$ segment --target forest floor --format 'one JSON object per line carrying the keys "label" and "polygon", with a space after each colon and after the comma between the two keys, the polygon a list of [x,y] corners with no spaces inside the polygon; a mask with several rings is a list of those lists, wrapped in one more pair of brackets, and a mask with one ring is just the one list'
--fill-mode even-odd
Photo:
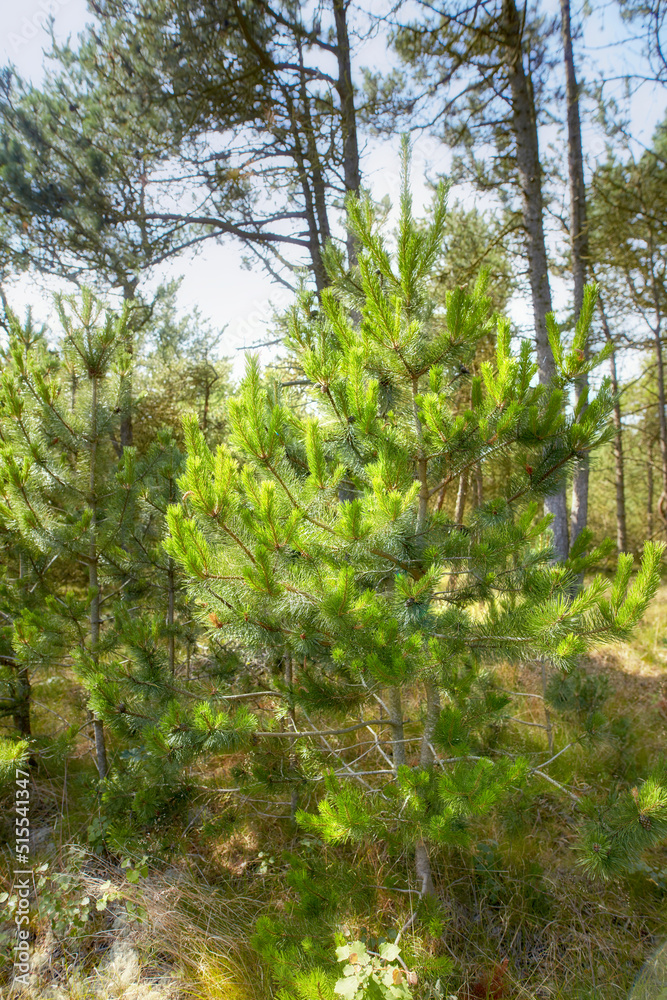
{"label": "forest floor", "polygon": [[[209,794],[225,773],[200,769],[201,800],[189,801],[178,824],[157,825],[145,854],[132,847],[121,857],[90,848],[91,814],[76,791],[90,781],[92,761],[84,743],[80,758],[36,777],[31,806],[33,865],[39,882],[32,912],[33,947],[30,988],[23,994],[33,1000],[284,1000],[300,996],[289,989],[289,967],[327,962],[334,972],[334,933],[375,946],[407,922],[412,898],[411,860],[393,846],[324,848],[280,817],[240,806],[232,796]],[[667,733],[667,585],[663,587],[631,644],[602,649],[583,664],[589,675],[607,675],[611,688],[604,708],[614,734],[592,754],[582,745],[574,746],[548,769],[552,778],[570,791],[570,796],[538,776],[498,815],[480,824],[469,847],[437,853],[433,867],[440,903],[422,908],[400,941],[405,962],[420,973],[412,992],[417,1000],[456,996],[460,998],[620,998],[631,994],[638,1000],[667,996],[667,957],[664,976],[651,990],[638,975],[667,938],[667,847],[651,851],[623,878],[607,882],[592,881],[577,864],[578,796],[603,796],[613,781],[629,787],[664,757]],[[546,718],[539,673],[527,667],[500,669],[500,685],[529,695],[515,701],[514,745],[522,739],[526,752],[545,751],[548,723],[556,752],[573,737],[567,719]],[[9,996],[10,955],[16,932],[11,921],[0,925],[0,979],[3,999]],[[53,687],[34,696],[53,713],[59,711],[58,692]],[[11,892],[9,871],[4,871],[0,888]],[[9,813],[0,839],[9,841]]]}

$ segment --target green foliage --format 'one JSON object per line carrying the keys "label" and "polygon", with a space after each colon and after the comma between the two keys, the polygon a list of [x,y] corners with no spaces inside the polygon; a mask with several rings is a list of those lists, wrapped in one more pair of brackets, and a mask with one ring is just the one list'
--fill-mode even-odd
{"label": "green foliage", "polygon": [[[100,793],[106,816],[90,832],[95,847],[113,830],[122,841],[121,828],[129,816],[139,828],[181,811],[185,797],[182,769],[198,754],[227,750],[245,740],[255,726],[242,707],[235,722],[219,707],[203,703],[211,683],[183,690],[175,680],[178,652],[194,648],[197,636],[177,568],[162,547],[166,510],[178,495],[177,481],[183,456],[169,432],[158,427],[141,453],[121,442],[123,416],[136,362],[129,348],[132,338],[130,309],[116,317],[87,291],[81,297],[58,300],[62,333],[56,360],[30,328],[11,315],[10,338],[1,386],[2,428],[1,518],[8,559],[7,578],[0,595],[11,611],[3,630],[2,713],[15,715],[21,736],[29,733],[30,677],[73,666],[87,693],[87,706],[95,720],[98,769],[107,781]],[[105,752],[104,732],[117,742],[113,766]],[[218,672],[225,657],[212,653],[210,672]],[[62,733],[63,751],[71,750],[72,734]]]}
{"label": "green foliage", "polygon": [[332,984],[332,976],[321,969],[316,969],[308,972],[299,974],[289,989],[281,988],[277,994],[278,1000],[310,1000],[314,997],[323,1000],[335,1000],[334,988]]}
{"label": "green foliage", "polygon": [[[461,843],[473,823],[499,806],[533,771],[522,753],[496,751],[493,733],[503,723],[507,699],[483,683],[484,663],[548,659],[565,671],[574,670],[582,653],[599,643],[631,635],[658,586],[662,545],[647,542],[639,572],[631,582],[631,562],[622,559],[611,589],[601,575],[573,596],[573,582],[601,556],[585,535],[567,563],[554,565],[541,501],[559,487],[567,465],[608,441],[612,398],[607,381],[569,416],[562,402],[579,377],[593,371],[608,354],[584,352],[596,294],[589,288],[571,348],[565,348],[558,325],[549,324],[557,371],[550,386],[537,385],[529,344],[513,353],[508,322],[497,320],[495,360],[485,359],[462,412],[457,380],[494,324],[482,282],[469,292],[452,290],[440,305],[430,296],[431,276],[439,256],[445,217],[444,188],[437,192],[430,225],[419,229],[412,216],[406,146],[400,219],[393,254],[377,224],[372,201],[363,198],[349,202],[349,224],[358,244],[358,269],[352,280],[333,248],[328,259],[333,284],[323,291],[317,316],[307,293],[291,312],[287,345],[308,386],[309,403],[300,405],[276,382],[263,380],[257,360],[251,357],[238,396],[229,403],[231,442],[212,451],[193,416],[184,422],[188,456],[181,482],[183,502],[168,509],[168,553],[190,578],[190,593],[205,619],[240,647],[290,664],[291,753],[274,753],[296,780],[300,750],[310,733],[317,746],[317,726],[307,713],[326,690],[329,710],[343,718],[348,705],[390,704],[391,757],[379,749],[371,783],[349,763],[344,740],[334,746],[325,738],[356,729],[321,734],[333,767],[302,768],[303,785],[324,778],[316,812],[309,806],[298,813],[299,823],[333,844],[395,838],[407,845]],[[478,506],[461,526],[433,499],[476,463],[501,453],[511,469],[499,493]],[[425,715],[405,719],[400,696],[408,688],[426,691]],[[408,764],[403,740],[407,725],[419,746],[418,757]],[[378,724],[366,715],[358,728]],[[271,731],[266,740],[286,739]]]}
{"label": "green foliage", "polygon": [[0,737],[0,789],[4,789],[13,785],[17,771],[21,769],[27,761],[30,751],[29,743],[25,741],[13,741],[4,737]]}
{"label": "green foliage", "polygon": [[617,876],[630,868],[638,855],[649,846],[662,842],[667,832],[667,780],[664,766],[660,765],[637,786],[612,796],[611,801],[602,808],[592,800],[585,800],[584,805],[587,821],[581,838],[579,863],[587,873],[607,879]]}
{"label": "green foliage", "polygon": [[334,993],[350,1000],[358,1000],[374,998],[388,1000],[392,998],[409,1000],[413,995],[409,985],[417,982],[417,974],[405,969],[404,963],[400,961],[400,949],[395,943],[384,943],[380,945],[379,954],[368,952],[364,943],[360,941],[354,941],[349,944],[338,946],[336,952],[338,961],[345,964],[342,969],[342,976],[335,984]]}

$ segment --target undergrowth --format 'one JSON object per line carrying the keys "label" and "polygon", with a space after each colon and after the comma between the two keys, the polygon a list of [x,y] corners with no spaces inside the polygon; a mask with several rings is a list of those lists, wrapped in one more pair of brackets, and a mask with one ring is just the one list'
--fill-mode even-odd
{"label": "undergrowth", "polygon": [[[405,988],[415,1000],[480,996],[480,982],[496,997],[613,998],[625,996],[664,936],[667,916],[667,864],[664,847],[650,850],[620,879],[593,882],[577,864],[576,837],[584,797],[601,810],[613,807],[614,790],[630,789],[663,754],[667,714],[662,623],[667,607],[665,587],[632,646],[618,646],[595,656],[545,704],[540,672],[527,666],[499,670],[498,685],[533,696],[520,699],[511,736],[513,747],[548,758],[573,743],[548,770],[560,789],[535,773],[504,810],[472,830],[469,846],[435,852],[433,863],[438,903],[420,902],[414,886],[411,858],[392,840],[367,847],[325,845],[284,818],[284,806],[259,808],[215,789],[227,786],[229,766],[191,769],[187,789],[145,828],[133,833],[107,825],[95,795],[94,771],[86,741],[40,762],[31,799],[36,900],[32,908],[32,981],[24,996],[38,1000],[304,1000],[333,998],[340,969],[335,950],[360,941],[371,955],[399,939]],[[10,846],[3,852],[4,923],[0,931],[0,981],[7,996],[14,929],[11,918]],[[63,680],[36,695],[37,702],[51,694],[51,713],[70,698]],[[603,710],[606,722],[591,727],[594,755],[581,740],[582,722]],[[9,810],[4,810],[2,840],[10,843]]]}

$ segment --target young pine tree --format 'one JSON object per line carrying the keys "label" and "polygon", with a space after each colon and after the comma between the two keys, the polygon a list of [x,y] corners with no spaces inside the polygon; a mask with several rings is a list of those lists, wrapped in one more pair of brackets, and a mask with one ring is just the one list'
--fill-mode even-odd
{"label": "young pine tree", "polygon": [[[291,665],[278,689],[286,706],[278,712],[283,728],[244,713],[181,717],[164,738],[175,742],[208,727],[208,747],[238,746],[253,729],[253,763],[245,770],[275,789],[283,782],[321,790],[316,813],[301,810],[298,819],[330,841],[394,838],[413,850],[420,893],[432,895],[431,847],[461,842],[469,822],[503,800],[509,789],[547,773],[504,746],[493,736],[507,724],[509,697],[494,686],[488,667],[499,660],[538,663],[547,658],[566,672],[591,645],[628,636],[657,587],[661,547],[647,544],[640,572],[631,586],[629,565],[624,562],[609,596],[600,576],[572,597],[574,580],[598,558],[584,532],[567,562],[554,564],[548,518],[540,516],[544,498],[560,489],[570,464],[608,439],[612,399],[606,381],[567,416],[564,402],[577,379],[600,364],[602,354],[588,360],[584,345],[596,297],[589,287],[570,350],[563,345],[555,321],[549,324],[556,373],[550,385],[539,385],[529,343],[512,350],[508,321],[492,318],[481,280],[471,294],[453,289],[439,306],[427,294],[439,253],[445,215],[444,191],[437,192],[431,225],[421,229],[413,219],[406,166],[395,252],[390,253],[369,200],[351,200],[348,220],[359,249],[358,268],[350,274],[332,251],[329,255],[330,286],[322,292],[320,304],[306,294],[293,312],[287,342],[302,371],[309,398],[293,400],[280,384],[263,382],[257,361],[251,358],[240,393],[229,405],[232,445],[211,452],[194,418],[186,423],[188,454],[181,505],[170,508],[168,550],[190,577],[190,590],[213,632],[253,653]],[[512,470],[498,492],[458,524],[437,500],[481,460],[505,454]],[[496,356],[469,382],[469,408],[459,413],[460,386],[493,322],[498,326]],[[604,864],[604,852],[590,847],[587,855]]]}
{"label": "young pine tree", "polygon": [[[106,603],[118,581],[114,565],[129,532],[138,484],[126,475],[132,463],[119,464],[116,448],[130,362],[125,352],[127,319],[107,313],[88,291],[79,300],[60,297],[57,301],[62,330],[58,365],[46,364],[41,353],[24,351],[24,333],[15,317],[11,318],[10,347],[11,362],[2,374],[2,466],[0,478],[2,520],[39,570],[45,600],[39,614],[26,609],[14,627],[14,643],[36,662],[51,668],[68,656],[89,691],[99,667],[100,643]],[[93,721],[96,762],[100,777],[105,778],[108,768],[103,722],[96,716]]]}
{"label": "young pine tree", "polygon": [[[87,292],[81,298],[58,301],[63,333],[54,356],[26,346],[30,331],[12,317],[9,355],[1,383],[3,449],[0,484],[3,499],[0,541],[7,553],[6,579],[0,582],[0,713],[13,715],[20,735],[29,736],[30,677],[33,670],[72,667],[83,684],[93,727],[97,766],[103,785],[104,824],[121,819],[152,821],[166,803],[182,795],[182,772],[189,759],[184,747],[166,753],[160,726],[176,724],[184,701],[197,704],[210,697],[225,657],[211,656],[204,677],[188,683],[189,652],[199,633],[187,603],[181,570],[162,545],[168,507],[178,498],[177,477],[182,472],[183,454],[167,428],[152,428],[142,436],[145,449],[118,448],[128,382],[136,362],[126,349],[129,311],[116,318]],[[106,732],[114,734],[114,760],[107,760]]]}
{"label": "young pine tree", "polygon": [[[11,717],[17,734],[23,739],[32,737],[31,704],[31,687],[34,671],[39,664],[22,640],[23,628],[42,608],[45,595],[43,577],[48,565],[48,557],[32,552],[11,528],[0,521],[1,576],[0,581],[0,717]],[[43,329],[36,328],[29,311],[24,326],[14,323],[11,350],[2,350],[2,364],[6,374],[15,370],[15,354],[24,363],[29,356],[36,360],[45,371],[57,364],[55,358],[50,354]],[[8,438],[6,422],[0,416],[0,438],[6,445],[11,439],[11,431]]]}

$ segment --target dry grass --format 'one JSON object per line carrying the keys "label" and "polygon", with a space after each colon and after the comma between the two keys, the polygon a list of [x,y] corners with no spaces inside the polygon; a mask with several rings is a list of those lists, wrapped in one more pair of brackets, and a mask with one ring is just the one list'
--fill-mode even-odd
{"label": "dry grass", "polygon": [[[435,860],[435,876],[442,903],[440,910],[417,922],[402,940],[416,967],[438,956],[449,956],[454,968],[450,990],[507,958],[509,997],[578,1000],[587,996],[612,1000],[626,996],[642,964],[648,960],[667,929],[667,893],[644,877],[607,885],[592,882],[578,871],[572,851],[578,819],[576,805],[535,775],[523,799],[513,803],[514,815],[485,821],[474,834],[481,845],[497,845],[499,870],[483,873],[468,853],[442,852]],[[193,827],[188,834],[189,858],[132,886],[117,868],[90,857],[81,868],[82,887],[94,899],[109,879],[127,901],[145,910],[144,922],[132,921],[120,903],[114,904],[105,919],[71,942],[55,942],[44,920],[37,928],[31,1000],[270,1000],[276,994],[269,972],[248,942],[255,920],[272,906],[283,912],[287,895],[280,875],[260,875],[257,864],[258,853],[294,847],[288,825],[259,815],[228,831],[208,835]],[[632,644],[596,651],[584,664],[586,671],[608,675],[612,693],[605,710],[628,718],[628,753],[643,771],[664,752],[667,742],[667,589],[664,585]],[[33,803],[37,828],[53,833],[40,847],[51,854],[53,869],[69,865],[62,843],[77,839],[89,818],[67,810],[70,774],[83,765],[74,763],[70,772],[41,778]],[[372,911],[347,921],[351,931],[380,937],[403,924],[409,912],[409,896],[379,888]],[[609,775],[595,770],[586,751],[573,747],[549,771],[576,794],[602,792]],[[516,698],[512,712],[534,726],[513,726],[512,744],[531,754],[547,754],[544,705],[540,697]],[[398,856],[379,843],[360,853],[351,863],[371,872],[378,888],[389,873],[412,885],[412,861],[407,855]],[[543,693],[540,672],[527,665],[499,671],[501,687],[539,696]],[[576,732],[567,720],[555,720],[553,737],[556,750],[565,745]],[[227,768],[200,772],[203,782],[227,784]],[[664,850],[658,849],[647,859],[657,871],[667,868]],[[419,1000],[432,1000],[427,975],[416,989]],[[613,766],[611,750],[600,758],[605,769]],[[223,817],[225,799],[208,808]],[[87,755],[86,740],[81,740],[80,754]]]}
{"label": "dry grass", "polygon": [[30,989],[11,995],[31,1000],[219,1000],[268,1000],[272,995],[265,980],[267,974],[247,941],[255,919],[269,901],[258,894],[243,893],[228,884],[211,885],[195,867],[184,864],[158,874],[152,873],[135,885],[127,881],[119,868],[78,850],[76,864],[63,858],[63,867],[79,872],[73,896],[84,894],[94,901],[106,893],[112,898],[101,920],[91,920],[84,930],[56,939],[48,922],[38,916],[32,957]]}

